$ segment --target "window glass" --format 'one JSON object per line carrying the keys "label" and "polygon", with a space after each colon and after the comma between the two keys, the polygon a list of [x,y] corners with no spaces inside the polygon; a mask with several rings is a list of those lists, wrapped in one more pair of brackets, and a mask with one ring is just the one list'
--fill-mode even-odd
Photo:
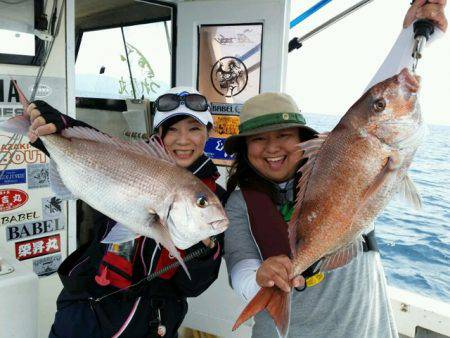
{"label": "window glass", "polygon": [[[171,78],[171,58],[167,36],[163,22],[124,27],[124,33],[127,52],[125,51],[121,28],[117,28],[86,32],[83,35],[76,63],[76,95],[81,97],[125,99],[134,97],[139,98],[143,97],[153,100],[161,93],[170,88]],[[128,59],[133,77],[133,88],[130,77],[130,73],[127,60],[128,51]],[[169,36],[170,40],[170,21],[168,21]]]}
{"label": "window glass", "polygon": [[19,32],[8,30],[0,29],[0,41],[2,42],[0,45],[0,53],[5,54],[24,55],[31,56],[35,56],[35,39],[33,34]]}
{"label": "window glass", "polygon": [[[168,40],[163,21],[158,23],[154,23],[142,25],[132,26],[124,28],[124,33],[127,45],[129,58],[137,97],[145,97],[151,100],[155,100],[160,94],[165,92],[170,87],[171,79],[171,58]],[[169,38],[170,40],[170,22],[167,23]]]}
{"label": "window glass", "polygon": [[114,28],[103,30],[93,31],[84,33],[82,39],[75,67],[76,77],[76,96],[82,97],[103,98],[117,98],[115,99],[134,97],[126,92],[120,92],[120,83],[121,79],[128,79],[129,75],[127,64],[120,59],[125,53],[122,35],[120,28]]}

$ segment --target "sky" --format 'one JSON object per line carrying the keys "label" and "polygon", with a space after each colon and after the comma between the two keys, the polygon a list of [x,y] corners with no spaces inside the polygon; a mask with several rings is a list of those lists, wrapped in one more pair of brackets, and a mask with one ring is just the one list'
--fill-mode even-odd
{"label": "sky", "polygon": [[[304,47],[289,53],[285,91],[293,96],[303,112],[338,115],[342,116],[348,109],[363,93],[369,82],[389,52],[401,30],[403,19],[409,6],[410,0],[373,0],[372,2],[304,42]],[[427,123],[450,125],[450,105],[446,101],[450,96],[450,32],[424,50],[424,58],[420,61],[417,73],[422,76],[421,103],[424,118]],[[300,37],[335,15],[360,1],[361,0],[333,0],[327,5],[298,25],[290,30],[290,38]],[[291,0],[291,19],[297,17],[320,0]],[[1,40],[14,39],[14,35],[5,36],[5,31],[0,30]],[[168,65],[162,65],[153,59],[158,70],[165,68],[169,69]],[[12,41],[0,47],[1,51],[9,46],[15,45]],[[450,4],[446,10],[448,18]],[[107,72],[114,68],[107,66]],[[89,61],[98,68],[97,63]]]}
{"label": "sky", "polygon": [[[342,116],[361,95],[392,47],[402,28],[403,19],[409,6],[410,0],[375,0],[367,5],[304,42],[303,48],[289,53],[286,92],[292,95],[303,112],[337,115]],[[420,100],[425,121],[430,124],[441,124],[450,125],[450,105],[447,101],[450,97],[450,33],[425,48],[423,58],[419,63],[417,72],[422,78],[422,86]],[[356,4],[360,0],[334,0],[304,21],[290,30],[290,38],[303,36],[314,28],[340,12]],[[291,0],[291,20],[318,2],[318,0]],[[447,5],[446,11],[447,19],[450,15],[449,10],[450,5]]]}

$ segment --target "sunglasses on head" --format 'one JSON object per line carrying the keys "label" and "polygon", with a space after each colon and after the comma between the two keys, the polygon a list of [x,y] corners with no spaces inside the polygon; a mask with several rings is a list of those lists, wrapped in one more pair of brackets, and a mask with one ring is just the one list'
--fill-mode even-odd
{"label": "sunglasses on head", "polygon": [[155,103],[157,110],[161,112],[166,112],[171,111],[177,108],[182,104],[188,108],[194,111],[202,112],[208,110],[209,106],[207,99],[203,95],[197,94],[188,94],[184,95],[172,94],[164,94],[157,99]]}

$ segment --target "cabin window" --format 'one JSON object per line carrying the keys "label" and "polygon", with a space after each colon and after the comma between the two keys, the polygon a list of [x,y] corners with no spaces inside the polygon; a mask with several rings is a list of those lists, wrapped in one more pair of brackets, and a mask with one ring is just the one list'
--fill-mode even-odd
{"label": "cabin window", "polygon": [[44,42],[35,36],[35,29],[45,30],[47,28],[43,26],[42,16],[44,11],[43,4],[43,0],[35,0],[34,2],[28,1],[4,2],[0,2],[0,63],[28,65],[40,65],[45,51]]}
{"label": "cabin window", "polygon": [[76,96],[87,98],[124,99],[131,98],[145,98],[152,101],[171,87],[171,67],[172,63],[171,50],[171,21],[162,21],[164,22],[149,23],[91,31],[87,31],[83,33],[75,67],[76,77]]}

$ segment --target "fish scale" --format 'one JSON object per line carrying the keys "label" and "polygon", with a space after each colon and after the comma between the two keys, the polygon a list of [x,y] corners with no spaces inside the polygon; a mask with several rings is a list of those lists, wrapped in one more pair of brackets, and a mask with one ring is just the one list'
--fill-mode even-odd
{"label": "fish scale", "polygon": [[[376,139],[362,138],[355,133],[349,135],[346,131],[338,129],[335,133],[330,133],[316,162],[308,184],[313,190],[307,190],[298,219],[298,238],[308,238],[308,243],[301,243],[293,261],[295,274],[300,274],[325,254],[329,254],[338,249],[352,237],[370,224],[361,224],[357,227],[353,226],[346,215],[352,214],[357,210],[365,192],[384,164],[383,158],[387,155],[380,153],[381,146]],[[308,215],[313,212],[318,215],[323,215],[319,218],[308,219]],[[365,175],[354,176],[355,171]]]}
{"label": "fish scale", "polygon": [[[171,191],[167,190],[158,195],[154,188],[154,184],[163,184],[173,188],[170,183],[173,179],[172,175],[164,175],[164,173],[173,172],[182,177],[183,173],[174,165],[162,161],[154,162],[140,155],[117,150],[111,145],[82,140],[69,141],[59,137],[46,136],[44,140],[44,144],[62,169],[60,173],[69,190],[94,207],[100,203],[103,204],[100,208],[110,217],[126,225],[133,223],[140,224],[148,220],[148,210],[150,206],[156,210],[161,210],[165,196],[170,195]],[[100,183],[93,184],[92,180],[94,176]],[[125,163],[128,165],[113,165],[113,163]],[[62,151],[57,151],[58,147]],[[110,161],[114,157],[114,162]],[[149,201],[154,201],[151,205]],[[75,180],[71,180],[72,176]]]}

